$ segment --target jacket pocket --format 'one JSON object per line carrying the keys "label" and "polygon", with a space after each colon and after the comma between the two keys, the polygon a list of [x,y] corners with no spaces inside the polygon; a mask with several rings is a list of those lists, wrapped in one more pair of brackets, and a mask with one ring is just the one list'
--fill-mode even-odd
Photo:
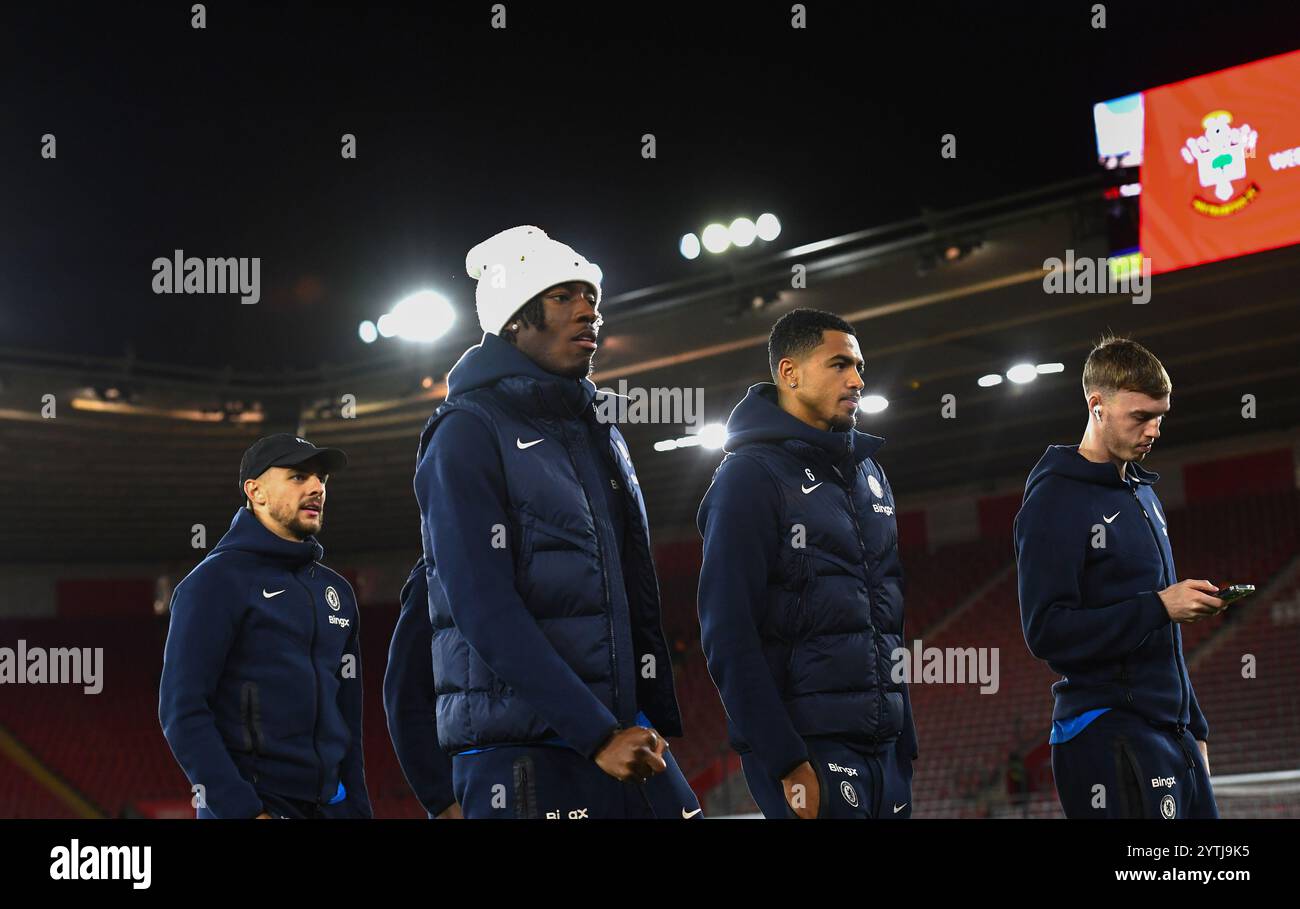
{"label": "jacket pocket", "polygon": [[1119,682],[1123,691],[1127,702],[1132,703],[1134,699],[1132,692],[1128,673],[1127,658],[1120,659],[1119,674]]}
{"label": "jacket pocket", "polygon": [[[539,549],[575,548],[592,555],[597,555],[597,546],[595,540],[530,516],[525,524],[525,532],[531,539],[530,553]],[[556,546],[556,542],[566,544],[568,546]]]}
{"label": "jacket pocket", "polygon": [[805,596],[800,592],[790,618],[787,627],[783,629],[786,643],[789,649],[786,664],[785,694],[789,697],[793,692],[793,684],[795,660],[798,649],[798,629],[801,623],[805,604]]}
{"label": "jacket pocket", "polygon": [[251,769],[252,777],[251,782],[255,784],[260,780],[257,767],[258,761],[264,749],[264,740],[260,712],[260,702],[257,683],[247,681],[242,683],[240,695],[241,726],[243,734],[245,751],[251,754],[253,765]]}

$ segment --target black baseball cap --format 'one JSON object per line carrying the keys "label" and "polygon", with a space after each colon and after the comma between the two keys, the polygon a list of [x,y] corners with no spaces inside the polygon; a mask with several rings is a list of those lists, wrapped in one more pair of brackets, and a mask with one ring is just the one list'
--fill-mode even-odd
{"label": "black baseball cap", "polygon": [[244,496],[243,487],[246,480],[258,477],[270,467],[286,467],[293,466],[314,458],[321,458],[323,470],[327,473],[333,473],[347,466],[347,458],[343,451],[335,448],[319,448],[305,440],[288,433],[278,433],[260,439],[248,448],[241,459],[239,481],[240,495]]}

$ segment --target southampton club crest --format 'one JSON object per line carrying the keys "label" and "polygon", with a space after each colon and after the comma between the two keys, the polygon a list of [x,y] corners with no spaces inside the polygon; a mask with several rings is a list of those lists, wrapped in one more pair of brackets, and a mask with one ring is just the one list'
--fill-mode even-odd
{"label": "southampton club crest", "polygon": [[1237,213],[1253,202],[1260,192],[1258,184],[1252,181],[1238,192],[1234,190],[1234,181],[1246,180],[1246,159],[1254,156],[1259,133],[1245,123],[1233,128],[1231,112],[1224,110],[1214,110],[1202,119],[1203,135],[1187,138],[1184,148],[1179,149],[1186,164],[1195,164],[1200,185],[1206,188],[1213,187],[1213,195],[1218,202],[1195,195],[1190,203],[1195,211],[1209,217],[1226,217]]}

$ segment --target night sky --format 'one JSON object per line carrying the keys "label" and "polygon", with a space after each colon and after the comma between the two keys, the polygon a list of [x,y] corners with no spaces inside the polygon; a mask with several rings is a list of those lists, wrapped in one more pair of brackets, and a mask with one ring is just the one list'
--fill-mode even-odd
{"label": "night sky", "polygon": [[[441,290],[472,325],[473,282],[462,271],[468,247],[505,227],[534,222],[602,266],[607,296],[719,266],[678,256],[677,238],[710,222],[772,210],[784,223],[779,249],[1085,175],[1097,167],[1090,111],[1095,102],[1300,46],[1300,6],[1108,2],[1106,30],[1091,29],[1092,3],[1056,0],[1032,5],[808,3],[808,30],[790,29],[790,3],[603,5],[508,2],[506,30],[492,30],[488,2],[414,8],[207,4],[207,29],[191,29],[190,2],[136,7],[42,4],[38,12],[0,14],[0,347],[107,356],[190,366],[271,371],[364,362],[392,351],[359,342],[355,327],[417,288]],[[150,262],[179,248],[194,256],[261,256],[262,301],[242,307],[235,296],[154,295]],[[940,158],[940,136],[957,135],[957,160]],[[357,135],[357,160],[339,156],[343,133]],[[43,133],[57,135],[57,160],[39,155]],[[641,135],[657,138],[657,159],[641,158]]]}

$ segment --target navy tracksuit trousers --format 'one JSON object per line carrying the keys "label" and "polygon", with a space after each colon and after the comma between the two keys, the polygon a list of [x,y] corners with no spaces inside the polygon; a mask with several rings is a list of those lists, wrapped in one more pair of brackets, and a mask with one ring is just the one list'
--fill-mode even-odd
{"label": "navy tracksuit trousers", "polygon": [[[820,784],[819,819],[910,819],[912,807],[911,783],[912,767],[910,760],[900,760],[893,742],[876,749],[846,743],[833,738],[809,737],[805,739],[810,761]],[[742,767],[752,796],[766,819],[793,819],[797,817],[786,801],[781,781],[768,775],[750,752],[742,755]]]}
{"label": "navy tracksuit trousers", "polygon": [[1052,765],[1059,799],[1067,818],[1219,818],[1216,802],[1199,748],[1190,732],[1154,726],[1135,713],[1113,708],[1090,723],[1082,732],[1065,742],[1052,745]]}
{"label": "navy tracksuit trousers", "polygon": [[486,818],[507,819],[593,819],[597,818],[690,819],[701,817],[700,805],[670,751],[663,752],[668,768],[643,784],[623,783],[603,772],[595,762],[564,746],[504,746],[477,753],[453,756],[453,791],[466,819]]}

